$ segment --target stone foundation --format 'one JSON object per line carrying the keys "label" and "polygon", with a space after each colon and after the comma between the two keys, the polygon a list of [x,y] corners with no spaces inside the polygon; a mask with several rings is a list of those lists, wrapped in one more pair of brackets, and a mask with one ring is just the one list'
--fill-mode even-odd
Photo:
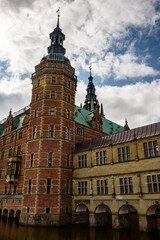
{"label": "stone foundation", "polygon": [[21,213],[19,223],[23,225],[40,226],[59,226],[60,224],[59,215],[51,214],[32,214],[26,213],[28,214]]}

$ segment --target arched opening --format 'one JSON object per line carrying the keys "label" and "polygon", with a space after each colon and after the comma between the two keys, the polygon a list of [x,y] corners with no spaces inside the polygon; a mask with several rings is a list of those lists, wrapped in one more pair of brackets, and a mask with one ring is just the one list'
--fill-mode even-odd
{"label": "arched opening", "polygon": [[130,228],[139,229],[139,219],[137,210],[131,205],[127,204],[125,205],[124,205],[119,209],[119,213],[118,215],[120,228]]}
{"label": "arched opening", "polygon": [[16,211],[15,220],[17,222],[19,222],[21,211],[22,210],[18,210]]}
{"label": "arched opening", "polygon": [[2,213],[2,209],[0,209],[0,218],[1,220]]}
{"label": "arched opening", "polygon": [[9,212],[9,219],[14,219],[14,210],[12,208]]}
{"label": "arched opening", "polygon": [[3,214],[2,218],[3,222],[7,222],[8,212],[8,210],[6,209],[3,210]]}
{"label": "arched opening", "polygon": [[98,226],[107,226],[107,228],[112,228],[112,216],[110,208],[106,205],[105,204],[102,204],[98,205],[95,211],[95,225]]}
{"label": "arched opening", "polygon": [[155,204],[148,208],[147,213],[147,217],[148,231],[156,230],[160,230],[160,204]]}
{"label": "arched opening", "polygon": [[87,206],[83,204],[79,204],[76,208],[75,221],[76,224],[88,224],[89,222],[89,211],[87,207],[85,207]]}

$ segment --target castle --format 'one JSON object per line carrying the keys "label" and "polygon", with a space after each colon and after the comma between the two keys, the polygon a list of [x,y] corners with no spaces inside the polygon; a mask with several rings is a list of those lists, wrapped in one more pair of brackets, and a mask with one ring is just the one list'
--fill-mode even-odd
{"label": "castle", "polygon": [[126,121],[125,126],[123,127],[105,118],[103,106],[99,104],[95,91],[91,69],[87,90],[87,94],[83,106],[75,106],[75,96],[77,84],[77,78],[74,70],[65,54],[63,43],[65,37],[60,27],[58,14],[57,26],[50,35],[51,43],[48,49],[48,55],[43,57],[32,75],[32,95],[30,105],[14,114],[10,111],[8,117],[0,122],[0,200],[1,204],[0,216],[18,219],[21,224],[40,226],[56,226],[74,223],[87,223],[92,226],[106,225],[115,228],[130,227],[134,221],[141,230],[145,231],[156,228],[160,228],[159,210],[160,188],[160,171],[158,167],[160,160],[159,154],[160,136],[160,122],[150,125],[130,130]]}

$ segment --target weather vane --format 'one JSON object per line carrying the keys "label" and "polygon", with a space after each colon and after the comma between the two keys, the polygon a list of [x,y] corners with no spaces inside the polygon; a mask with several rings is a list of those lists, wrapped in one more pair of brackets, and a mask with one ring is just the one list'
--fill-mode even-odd
{"label": "weather vane", "polygon": [[91,72],[92,68],[91,65],[89,66],[90,74],[91,76]]}
{"label": "weather vane", "polygon": [[56,12],[56,14],[57,12],[59,17],[60,15],[60,6]]}

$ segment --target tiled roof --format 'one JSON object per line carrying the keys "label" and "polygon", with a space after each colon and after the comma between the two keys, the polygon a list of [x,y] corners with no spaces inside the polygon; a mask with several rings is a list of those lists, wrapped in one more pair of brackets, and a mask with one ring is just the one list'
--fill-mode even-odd
{"label": "tiled roof", "polygon": [[159,122],[157,123],[156,123],[141,127],[118,133],[110,135],[105,136],[100,138],[97,138],[76,144],[76,148],[75,150],[76,154],[78,152],[87,151],[91,149],[101,148],[104,147],[108,146],[112,144],[113,145],[128,142],[132,141],[136,139],[141,139],[154,136],[160,135],[160,122]]}

